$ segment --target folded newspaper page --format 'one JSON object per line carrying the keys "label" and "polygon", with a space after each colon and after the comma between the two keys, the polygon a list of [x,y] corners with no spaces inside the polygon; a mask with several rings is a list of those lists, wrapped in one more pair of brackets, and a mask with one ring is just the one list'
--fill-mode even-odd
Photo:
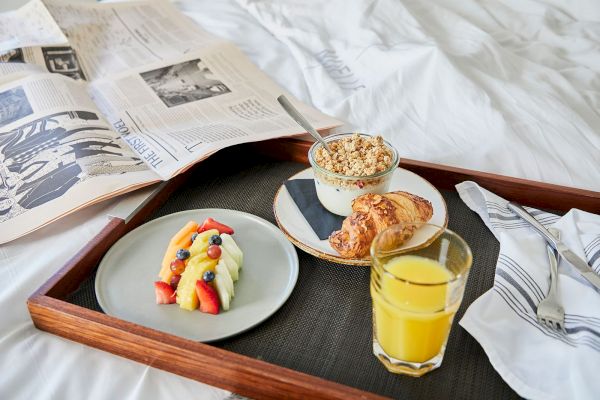
{"label": "folded newspaper page", "polygon": [[[176,175],[220,149],[236,144],[304,133],[276,102],[277,95],[288,94],[251,63],[247,57],[232,44],[205,32],[164,0],[99,4],[84,4],[59,0],[34,0],[20,9],[0,15],[0,243],[8,242],[86,206]],[[296,101],[296,105],[318,130],[339,126],[340,122]]]}

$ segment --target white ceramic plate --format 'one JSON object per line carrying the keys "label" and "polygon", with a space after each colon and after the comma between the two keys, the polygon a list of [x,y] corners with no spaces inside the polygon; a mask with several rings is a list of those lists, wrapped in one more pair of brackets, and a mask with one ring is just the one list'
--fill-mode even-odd
{"label": "white ceramic plate", "polygon": [[[203,209],[185,211],[165,216],[149,222],[130,232],[113,245],[101,261],[96,277],[95,288],[98,301],[105,313],[118,318],[196,341],[209,342],[225,338],[242,332],[264,321],[283,305],[290,295],[296,283],[298,272],[298,260],[296,250],[274,225],[256,216],[238,211],[221,209]],[[156,305],[154,283],[157,279],[163,256],[171,237],[191,219],[201,224],[208,216],[232,227],[235,232],[233,237],[245,256],[239,279],[235,284],[235,296],[228,311],[222,311],[217,315],[180,309],[177,304]]]}
{"label": "white ceramic plate", "polygon": [[[358,265],[370,265],[370,259],[349,259],[341,257],[329,244],[328,240],[320,240],[314,232],[296,205],[286,188],[282,185],[276,195],[274,202],[274,212],[278,225],[291,242],[301,249],[317,257],[341,264]],[[408,170],[397,168],[393,175],[388,191],[406,191],[424,198],[431,202],[433,209],[433,215],[428,223],[443,227],[447,226],[448,218],[447,207],[444,199],[438,190],[428,181]],[[422,228],[417,230],[413,238],[405,243],[402,248],[406,250],[420,246],[434,238],[439,231],[438,229],[430,229]],[[307,168],[288,179],[314,179],[313,168]]]}

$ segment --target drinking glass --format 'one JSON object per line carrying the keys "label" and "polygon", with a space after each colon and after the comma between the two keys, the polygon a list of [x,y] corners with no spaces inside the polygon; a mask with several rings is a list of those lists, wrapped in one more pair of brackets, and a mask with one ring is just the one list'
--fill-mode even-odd
{"label": "drinking glass", "polygon": [[[370,288],[373,305],[373,353],[390,372],[417,376],[421,376],[441,365],[447,341],[454,316],[461,303],[472,260],[471,249],[461,237],[448,229],[430,224],[412,223],[391,226],[378,234],[371,244],[372,266]],[[432,233],[430,239],[408,250],[402,250],[402,242],[415,231]]]}

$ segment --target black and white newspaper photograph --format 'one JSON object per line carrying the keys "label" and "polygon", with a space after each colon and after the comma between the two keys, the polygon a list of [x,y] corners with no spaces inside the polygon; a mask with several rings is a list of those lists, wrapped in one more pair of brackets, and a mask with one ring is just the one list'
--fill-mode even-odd
{"label": "black and white newspaper photograph", "polygon": [[75,50],[71,47],[68,46],[64,47],[43,47],[42,52],[47,68],[49,72],[58,73],[72,78],[77,80],[81,79],[84,80],[86,79],[79,62]]}
{"label": "black and white newspaper photograph", "polygon": [[9,63],[7,62],[16,63],[21,63],[25,62],[22,49],[20,48],[15,48],[17,49],[13,49],[3,52],[0,55],[0,63]]}
{"label": "black and white newspaper photograph", "polygon": [[0,127],[4,126],[27,116],[33,113],[32,107],[22,86],[19,86],[0,92]]}
{"label": "black and white newspaper photograph", "polygon": [[192,60],[146,72],[140,74],[144,80],[167,107],[172,107],[232,92],[221,80],[217,79],[209,68],[205,65],[201,59]]}

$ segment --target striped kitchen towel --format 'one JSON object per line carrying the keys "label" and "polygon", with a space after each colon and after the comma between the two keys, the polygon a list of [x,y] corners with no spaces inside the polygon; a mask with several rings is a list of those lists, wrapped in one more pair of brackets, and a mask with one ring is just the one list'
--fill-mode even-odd
{"label": "striped kitchen towel", "polygon": [[[479,215],[500,243],[500,251],[495,270],[494,287],[470,305],[460,323],[483,347],[493,366],[507,383],[522,397],[536,399],[576,399],[596,398],[600,392],[600,380],[596,376],[600,361],[600,294],[565,261],[559,263],[558,291],[565,313],[565,332],[559,332],[538,324],[536,316],[537,305],[548,293],[550,273],[545,241],[506,207],[507,201],[472,182],[464,182],[456,186],[463,201]],[[544,211],[528,208],[529,212],[546,227],[553,226],[561,231],[561,240],[588,263],[596,272],[600,274],[600,216],[574,209],[561,217]]]}

